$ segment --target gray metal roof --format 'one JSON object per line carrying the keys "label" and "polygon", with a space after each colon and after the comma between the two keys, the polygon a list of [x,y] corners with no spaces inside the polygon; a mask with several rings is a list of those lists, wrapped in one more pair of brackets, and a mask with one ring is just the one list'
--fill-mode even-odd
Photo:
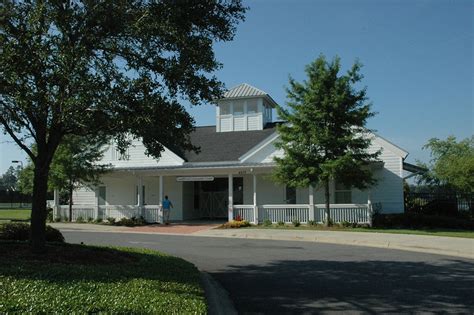
{"label": "gray metal roof", "polygon": [[224,93],[224,99],[235,99],[242,98],[259,97],[263,97],[269,102],[272,107],[276,107],[277,103],[273,99],[268,93],[246,83],[243,83],[239,85],[232,88]]}
{"label": "gray metal roof", "polygon": [[258,96],[264,96],[268,95],[268,93],[250,85],[246,83],[242,83],[242,84],[236,86],[232,88],[224,93],[224,98],[240,98]]}
{"label": "gray metal roof", "polygon": [[179,155],[188,162],[194,163],[197,162],[220,162],[237,161],[244,154],[275,132],[276,132],[276,123],[269,123],[264,130],[244,131],[222,132],[216,132],[216,126],[197,127],[190,135],[192,144],[201,148],[198,154],[188,151]]}

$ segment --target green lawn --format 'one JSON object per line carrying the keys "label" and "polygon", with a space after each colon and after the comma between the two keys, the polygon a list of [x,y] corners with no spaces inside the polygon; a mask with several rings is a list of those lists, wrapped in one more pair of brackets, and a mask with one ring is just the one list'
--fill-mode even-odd
{"label": "green lawn", "polygon": [[18,220],[27,220],[30,218],[31,214],[31,210],[29,209],[0,209],[0,221],[3,220],[11,220],[9,219]]}
{"label": "green lawn", "polygon": [[353,228],[333,227],[327,228],[321,225],[313,226],[302,225],[298,227],[295,227],[291,225],[280,226],[276,225],[268,226],[259,225],[250,227],[248,228],[269,229],[278,229],[301,230],[329,231],[354,232],[382,233],[406,234],[440,236],[454,237],[469,238],[474,238],[474,231],[470,230],[459,230],[437,229],[396,229],[374,228]]}
{"label": "green lawn", "polygon": [[2,254],[0,268],[0,314],[11,313],[84,313],[130,314],[134,313],[165,314],[205,314],[207,310],[204,293],[200,285],[200,273],[194,265],[181,259],[150,250],[141,249],[94,247],[92,246],[50,243],[47,254],[39,256],[31,255],[27,242],[0,242],[0,250]]}

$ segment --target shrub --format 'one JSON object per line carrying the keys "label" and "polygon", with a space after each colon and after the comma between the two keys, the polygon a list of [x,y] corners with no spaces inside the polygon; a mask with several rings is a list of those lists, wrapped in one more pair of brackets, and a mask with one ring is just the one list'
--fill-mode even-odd
{"label": "shrub", "polygon": [[83,217],[81,216],[80,216],[76,218],[76,222],[79,223],[83,223],[84,221]]}
{"label": "shrub", "polygon": [[246,227],[250,226],[250,222],[249,222],[245,220],[239,221],[234,220],[229,222],[228,222],[222,225],[223,228],[237,228]]}
{"label": "shrub", "polygon": [[115,224],[121,226],[133,227],[134,226],[141,226],[146,224],[146,223],[145,219],[141,216],[138,218],[134,217],[130,218],[123,218],[116,222]]}
{"label": "shrub", "polygon": [[235,221],[242,221],[242,219],[241,215],[237,215],[235,218]]}
{"label": "shrub", "polygon": [[54,219],[54,222],[61,222],[62,218],[61,220],[61,217],[58,217]]}
{"label": "shrub", "polygon": [[296,227],[300,226],[301,223],[300,222],[298,219],[293,219],[292,222],[293,226]]}
{"label": "shrub", "polygon": [[459,229],[465,229],[474,230],[474,221],[471,220],[453,217],[420,214],[413,213],[402,213],[398,214],[377,214],[373,220],[373,227],[386,228],[436,228]]}
{"label": "shrub", "polygon": [[282,221],[278,221],[277,223],[279,226],[283,226],[286,224]]}
{"label": "shrub", "polygon": [[103,221],[103,219],[102,218],[98,218],[93,222],[98,223],[102,223]]}
{"label": "shrub", "polygon": [[[7,240],[11,240],[24,241],[29,240],[30,236],[30,225],[26,223],[7,223],[0,226],[0,239]],[[46,227],[46,241],[51,242],[64,242],[64,238],[60,231],[48,225]]]}
{"label": "shrub", "polygon": [[116,223],[116,219],[113,217],[107,217],[107,219],[105,219],[109,222],[107,223],[114,225]]}
{"label": "shrub", "polygon": [[88,217],[87,219],[87,223],[88,221],[89,223],[93,221],[94,219],[92,217]]}
{"label": "shrub", "polygon": [[133,220],[130,218],[124,218],[126,217],[122,218],[115,223],[117,225],[122,226],[126,226],[130,227],[135,225]]}
{"label": "shrub", "polygon": [[266,219],[263,221],[263,225],[266,226],[271,226],[272,225],[272,221],[268,219]]}
{"label": "shrub", "polygon": [[340,224],[341,226],[346,228],[349,227],[353,227],[353,224],[347,221],[342,221]]}
{"label": "shrub", "polygon": [[308,223],[309,226],[316,226],[317,224],[315,220],[309,220]]}

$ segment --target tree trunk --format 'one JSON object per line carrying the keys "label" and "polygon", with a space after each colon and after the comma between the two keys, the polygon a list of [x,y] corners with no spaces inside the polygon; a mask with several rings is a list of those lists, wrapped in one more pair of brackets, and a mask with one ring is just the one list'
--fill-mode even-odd
{"label": "tree trunk", "polygon": [[73,198],[72,200],[73,194],[73,187],[71,183],[69,186],[69,192],[68,190],[69,196],[69,222],[72,222],[72,212]]}
{"label": "tree trunk", "polygon": [[47,189],[49,169],[49,163],[47,163],[47,159],[43,159],[38,156],[35,164],[33,184],[33,194],[31,218],[31,230],[30,239],[33,253],[42,253],[45,251],[46,239],[45,235],[46,227],[46,217],[47,213],[46,209]]}
{"label": "tree trunk", "polygon": [[330,200],[329,183],[329,179],[328,179],[326,180],[325,181],[325,198],[326,210],[325,208],[326,218],[325,224],[327,227],[331,226],[330,209]]}

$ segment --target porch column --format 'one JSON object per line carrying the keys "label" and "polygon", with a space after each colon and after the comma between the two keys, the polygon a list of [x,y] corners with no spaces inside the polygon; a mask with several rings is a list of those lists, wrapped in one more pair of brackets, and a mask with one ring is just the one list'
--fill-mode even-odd
{"label": "porch column", "polygon": [[367,220],[370,226],[372,226],[372,207],[371,196],[371,192],[372,191],[368,190],[367,211]]}
{"label": "porch column", "polygon": [[258,215],[257,196],[256,190],[257,188],[257,179],[255,174],[253,174],[253,197],[254,215],[254,223],[257,224],[258,224],[259,220]]}
{"label": "porch column", "polygon": [[314,189],[312,185],[310,185],[309,188],[309,219],[310,221],[314,221],[315,219],[315,215],[314,198]]}
{"label": "porch column", "polygon": [[95,207],[94,212],[95,220],[99,219],[99,200],[100,196],[99,187],[96,187],[95,190]]}
{"label": "porch column", "polygon": [[163,224],[163,211],[162,207],[163,197],[163,177],[161,174],[159,177],[159,210],[158,219],[159,223]]}
{"label": "porch column", "polygon": [[60,218],[61,214],[60,204],[59,199],[59,191],[58,189],[54,189],[53,198],[54,198],[53,215],[54,218]]}
{"label": "porch column", "polygon": [[233,176],[234,175],[230,174],[228,176],[228,221],[232,221],[233,219]]}
{"label": "porch column", "polygon": [[137,182],[138,189],[137,202],[138,209],[140,214],[142,214],[143,202],[143,182],[141,177],[138,177]]}

